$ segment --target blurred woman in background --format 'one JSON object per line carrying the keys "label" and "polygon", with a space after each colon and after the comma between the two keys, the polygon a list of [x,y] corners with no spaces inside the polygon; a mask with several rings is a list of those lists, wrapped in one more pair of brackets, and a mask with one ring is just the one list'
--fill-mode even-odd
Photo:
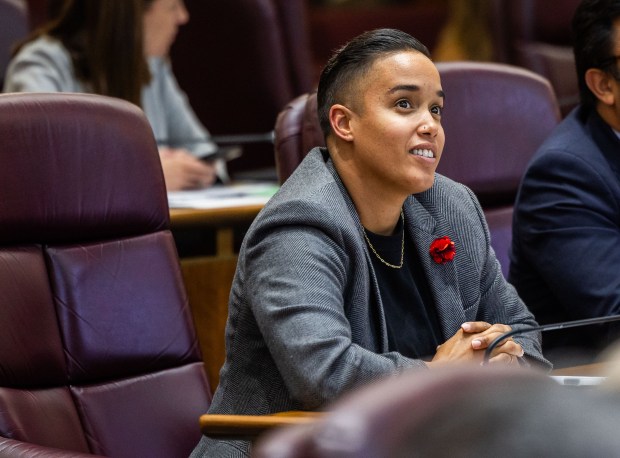
{"label": "blurred woman in background", "polygon": [[167,189],[170,191],[210,186],[218,176],[226,176],[223,163],[199,160],[217,149],[208,132],[200,123],[178,85],[167,57],[179,27],[190,19],[183,0],[65,0],[59,15],[32,34],[17,50],[7,70],[4,92],[77,92],[98,94],[124,99],[141,107],[152,126],[159,148]]}

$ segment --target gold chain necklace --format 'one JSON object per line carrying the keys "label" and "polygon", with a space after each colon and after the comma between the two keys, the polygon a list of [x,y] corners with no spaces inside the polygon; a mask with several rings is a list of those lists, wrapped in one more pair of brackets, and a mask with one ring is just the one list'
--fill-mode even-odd
{"label": "gold chain necklace", "polygon": [[404,225],[404,214],[401,208],[400,216],[403,222],[403,230],[401,246],[401,255],[400,264],[398,265],[393,264],[389,263],[382,258],[378,253],[367,236],[365,227],[363,228],[363,232],[365,239],[369,246],[371,250],[379,260],[381,262],[385,265],[391,268],[398,269],[402,268],[404,261],[404,234],[405,230]]}

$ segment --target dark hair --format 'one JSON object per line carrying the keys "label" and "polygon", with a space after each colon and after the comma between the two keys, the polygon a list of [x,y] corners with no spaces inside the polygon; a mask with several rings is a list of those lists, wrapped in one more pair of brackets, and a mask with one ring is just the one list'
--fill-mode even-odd
{"label": "dark hair", "polygon": [[44,25],[30,36],[24,44],[43,35],[48,35],[58,39],[68,51],[71,57],[76,77],[83,82],[90,84],[94,93],[125,99],[140,106],[142,86],[150,81],[150,74],[144,53],[143,40],[143,13],[154,0],[65,0],[56,18]]}
{"label": "dark hair", "polygon": [[616,60],[612,59],[613,27],[614,20],[620,16],[620,0],[583,0],[575,12],[572,23],[572,28],[575,60],[580,93],[581,105],[592,108],[596,105],[597,99],[587,86],[584,76],[589,68],[598,68],[610,72],[615,78],[620,79],[616,65]]}
{"label": "dark hair", "polygon": [[353,86],[358,79],[364,76],[371,66],[379,57],[405,50],[413,50],[421,53],[430,58],[430,52],[419,40],[404,32],[394,29],[377,29],[365,32],[350,41],[341,48],[330,58],[322,72],[319,80],[317,98],[319,119],[321,128],[325,137],[330,133],[329,110],[335,103],[345,103],[345,98],[352,93]]}

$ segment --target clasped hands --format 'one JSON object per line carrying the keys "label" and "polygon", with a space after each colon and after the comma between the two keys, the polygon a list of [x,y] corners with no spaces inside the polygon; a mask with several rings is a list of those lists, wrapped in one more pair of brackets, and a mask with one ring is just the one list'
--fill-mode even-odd
{"label": "clasped hands", "polygon": [[[486,348],[497,338],[511,330],[511,326],[500,324],[491,324],[479,321],[480,322],[465,322],[455,334],[443,344],[438,346],[435,356],[427,365],[431,367],[440,365],[444,363],[460,361],[477,362],[482,363]],[[499,343],[493,350],[489,359],[489,364],[518,365],[518,359],[524,355],[524,349],[510,337]]]}

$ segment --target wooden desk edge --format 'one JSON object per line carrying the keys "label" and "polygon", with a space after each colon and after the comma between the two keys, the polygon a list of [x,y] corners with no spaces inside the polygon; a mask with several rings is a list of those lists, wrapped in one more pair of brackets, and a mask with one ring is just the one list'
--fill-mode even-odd
{"label": "wooden desk edge", "polygon": [[178,229],[198,227],[218,227],[250,222],[253,220],[263,207],[263,205],[248,205],[244,206],[209,209],[173,208],[170,209],[170,223],[171,229]]}
{"label": "wooden desk edge", "polygon": [[607,365],[604,363],[593,363],[591,364],[562,368],[552,370],[550,375],[581,376],[602,376],[607,375]]}
{"label": "wooden desk edge", "polygon": [[213,438],[231,438],[249,440],[255,439],[260,434],[270,429],[278,427],[294,425],[309,424],[313,423],[321,417],[322,413],[318,412],[288,411],[269,415],[233,415],[205,414],[200,417],[200,427],[203,434]]}

